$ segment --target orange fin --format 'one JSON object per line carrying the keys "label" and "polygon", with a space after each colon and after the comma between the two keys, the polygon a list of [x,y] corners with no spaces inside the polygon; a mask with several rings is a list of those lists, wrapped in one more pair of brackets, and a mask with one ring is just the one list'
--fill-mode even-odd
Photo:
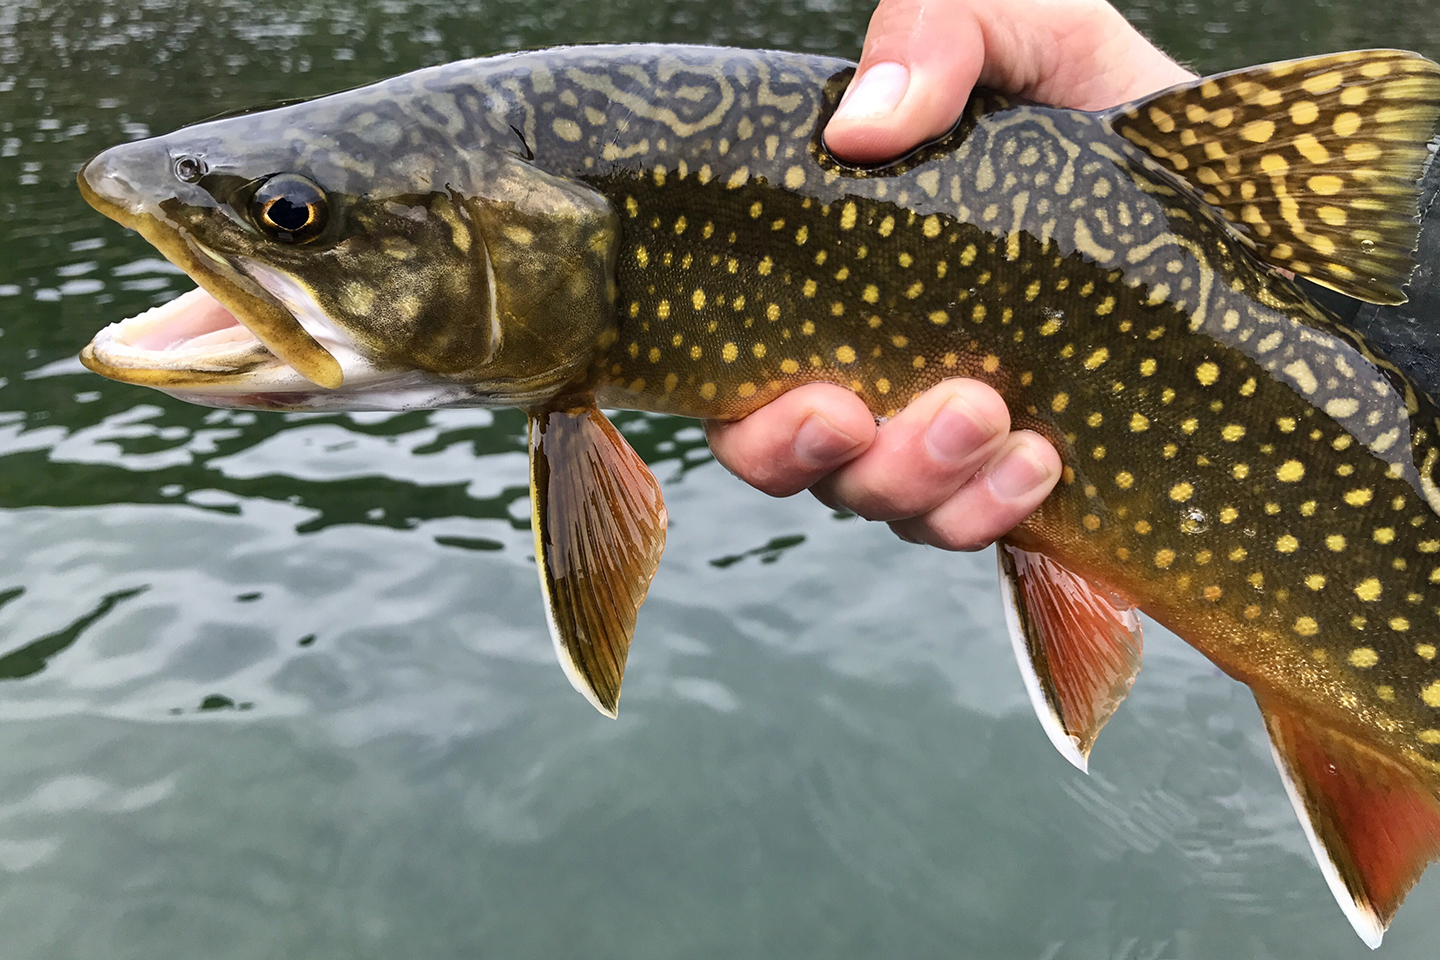
{"label": "orange fin", "polygon": [[1049,738],[1064,757],[1084,772],[1088,768],[1088,755],[1099,732],[1126,697],[1140,669],[1142,649],[1141,623],[1134,608],[1095,586],[1046,555],[1002,541],[997,545],[1007,625],[1030,699]]}
{"label": "orange fin", "polygon": [[1378,751],[1338,731],[1323,726],[1285,704],[1257,696],[1283,780],[1331,890],[1360,937],[1372,948],[1378,947],[1392,917],[1429,862],[1440,857],[1440,798],[1416,774]]}
{"label": "orange fin", "polygon": [[1440,66],[1416,54],[1390,49],[1334,54],[1249,68],[1190,82],[1107,112],[1106,122],[1217,211],[1259,259],[1358,299],[1382,305],[1406,302],[1401,288],[1415,268],[1420,178],[1440,111]]}
{"label": "orange fin", "polygon": [[591,400],[574,405],[530,412],[530,465],[536,555],[549,625],[559,662],[573,686],[604,714],[615,718],[626,660],[638,613],[657,568],[664,543],[667,517],[658,483],[645,464]]}

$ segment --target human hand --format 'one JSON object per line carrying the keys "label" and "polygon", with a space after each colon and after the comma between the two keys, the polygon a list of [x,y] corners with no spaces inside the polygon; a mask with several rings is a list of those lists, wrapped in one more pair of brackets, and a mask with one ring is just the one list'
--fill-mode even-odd
{"label": "human hand", "polygon": [[[747,482],[774,496],[787,496],[808,488],[825,504],[889,523],[901,538],[951,549],[979,549],[1010,530],[1037,508],[1059,477],[1062,465],[1053,447],[1036,433],[1010,430],[1008,411],[996,391],[978,381],[954,379],[936,385],[879,428],[863,401],[845,388],[815,383],[791,391],[739,422],[706,424],[710,446],[720,462]],[[1045,103],[1081,109],[1101,109],[1193,77],[1150,44],[1103,0],[881,0],[872,18],[856,76],[825,132],[827,148],[846,161],[865,164],[895,157],[947,131],[955,123],[976,83]]]}

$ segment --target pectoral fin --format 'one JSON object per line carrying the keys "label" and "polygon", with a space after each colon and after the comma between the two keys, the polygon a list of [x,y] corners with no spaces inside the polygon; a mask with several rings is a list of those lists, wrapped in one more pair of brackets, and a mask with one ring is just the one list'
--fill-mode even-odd
{"label": "pectoral fin", "polygon": [[1342,732],[1326,727],[1283,703],[1256,696],[1270,734],[1274,754],[1289,794],[1331,890],[1356,931],[1371,948],[1378,947],[1392,917],[1429,862],[1440,857],[1440,804],[1434,790],[1408,769]]}
{"label": "pectoral fin", "polygon": [[1142,646],[1141,623],[1134,609],[1047,556],[1003,541],[997,544],[1007,625],[1026,687],[1041,724],[1054,745],[1077,769],[1087,770],[1089,752],[1099,732],[1129,692],[1140,669]]}
{"label": "pectoral fin", "polygon": [[530,462],[536,555],[551,634],[560,663],[572,685],[606,716],[615,717],[624,669],[637,615],[657,567],[664,544],[667,516],[658,483],[639,456],[591,401],[576,405],[532,411],[530,418]]}

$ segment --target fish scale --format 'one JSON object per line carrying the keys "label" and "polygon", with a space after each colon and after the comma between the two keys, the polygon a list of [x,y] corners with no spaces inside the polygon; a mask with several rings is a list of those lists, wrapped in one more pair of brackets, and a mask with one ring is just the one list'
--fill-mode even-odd
{"label": "fish scale", "polygon": [[1440,108],[1440,67],[1410,53],[1368,50],[1259,67],[1196,81],[1099,114],[1048,108],[978,91],[952,132],[892,165],[848,168],[826,152],[821,133],[854,72],[844,61],[772,52],[642,46],[575,48],[444,65],[317,101],[212,122],[104,153],[81,171],[81,189],[96,207],[142,233],[204,288],[166,308],[106,328],[81,356],[93,370],[208,404],[275,409],[518,405],[528,410],[536,554],[549,629],[566,676],[598,709],[613,717],[639,608],[660,557],[667,517],[657,482],[600,411],[600,405],[732,420],[807,382],[848,386],[882,419],[946,377],[977,377],[1000,391],[1016,425],[1047,436],[1065,463],[1055,492],[997,548],[1012,645],[1043,731],[1082,770],[1098,734],[1136,681],[1143,648],[1138,608],[1168,625],[1255,693],[1288,791],[1337,901],[1372,946],[1440,844],[1440,501],[1436,403],[1289,278],[1294,273],[1368,302],[1396,303],[1414,262],[1416,185]]}

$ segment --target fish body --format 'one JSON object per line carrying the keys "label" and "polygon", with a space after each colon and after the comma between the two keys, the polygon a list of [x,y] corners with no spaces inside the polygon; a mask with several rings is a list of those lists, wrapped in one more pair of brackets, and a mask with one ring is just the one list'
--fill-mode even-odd
{"label": "fish body", "polygon": [[136,229],[199,282],[202,291],[102,331],[81,357],[95,371],[208,404],[284,409],[513,405],[529,410],[537,556],[556,653],[577,689],[613,716],[634,621],[663,546],[665,515],[658,485],[598,409],[600,405],[733,420],[807,381],[847,385],[883,418],[944,377],[978,377],[1003,394],[1015,424],[1049,437],[1066,463],[1055,493],[998,547],[1012,638],[1035,709],[1054,744],[1078,766],[1139,672],[1142,608],[1256,692],[1288,788],[1338,901],[1372,946],[1440,843],[1440,493],[1436,403],[1276,267],[1372,303],[1400,303],[1416,237],[1415,188],[1440,106],[1440,68],[1411,54],[1375,50],[1262,67],[1195,82],[1101,114],[1049,108],[977,93],[953,132],[894,164],[860,170],[831,158],[820,135],[853,71],[845,61],[770,52],[637,45],[554,50],[440,66],[313,102],[201,124],[102,154],[81,172],[81,191],[103,212]]}

